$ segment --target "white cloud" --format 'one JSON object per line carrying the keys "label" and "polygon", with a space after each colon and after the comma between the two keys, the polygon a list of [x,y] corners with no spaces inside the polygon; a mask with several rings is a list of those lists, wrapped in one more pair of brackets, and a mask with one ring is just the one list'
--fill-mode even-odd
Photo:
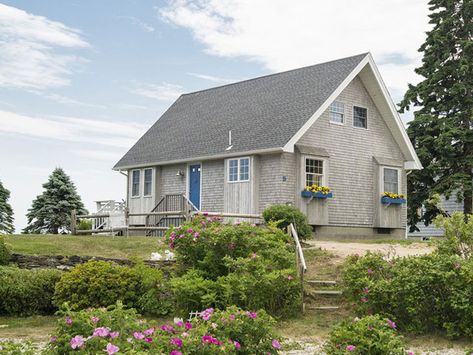
{"label": "white cloud", "polygon": [[212,82],[224,84],[232,83],[234,82],[241,81],[241,79],[229,79],[215,76],[203,74],[196,73],[190,72],[187,74],[200,79],[206,80]]}
{"label": "white cloud", "polygon": [[106,106],[102,105],[89,103],[74,99],[74,98],[52,93],[47,93],[42,91],[34,90],[29,90],[32,92],[36,94],[45,98],[61,104],[67,105],[71,105],[87,107],[96,108],[106,108]]}
{"label": "white cloud", "polygon": [[135,88],[130,90],[131,93],[145,97],[162,101],[173,101],[179,97],[184,91],[183,87],[179,85],[171,84],[163,82],[163,83],[159,85],[146,83],[136,83]]}
{"label": "white cloud", "polygon": [[69,117],[33,117],[19,114],[12,112],[0,110],[0,133],[18,135],[31,137],[52,139],[64,141],[96,144],[124,148],[128,148],[133,145],[136,141],[146,130],[147,126],[132,123],[120,122],[115,122]]}
{"label": "white cloud", "polygon": [[428,29],[427,18],[428,9],[427,0],[365,0],[361,1],[345,0],[324,1],[300,0],[168,0],[168,6],[160,10],[161,17],[170,23],[189,29],[197,40],[203,44],[207,52],[213,55],[225,57],[241,57],[261,63],[272,72],[285,70],[370,51],[380,64],[380,69],[388,86],[396,92],[404,92],[408,83],[418,80],[413,70],[421,59],[417,50],[425,38],[424,32]]}
{"label": "white cloud", "polygon": [[155,28],[154,27],[139,19],[133,16],[118,16],[118,18],[127,20],[128,21],[134,25],[135,25],[139,27],[146,32],[150,32],[149,33],[155,32]]}
{"label": "white cloud", "polygon": [[0,4],[0,87],[9,87],[42,89],[67,85],[72,68],[86,60],[72,54],[58,53],[58,50],[83,48],[90,46],[81,36],[80,31],[71,28],[59,22],[53,21],[45,17],[33,15],[14,7]]}
{"label": "white cloud", "polygon": [[113,164],[115,163],[121,158],[122,154],[118,152],[113,152],[101,150],[95,150],[80,149],[76,150],[71,151],[80,157],[95,160],[105,161],[111,163],[109,164]]}

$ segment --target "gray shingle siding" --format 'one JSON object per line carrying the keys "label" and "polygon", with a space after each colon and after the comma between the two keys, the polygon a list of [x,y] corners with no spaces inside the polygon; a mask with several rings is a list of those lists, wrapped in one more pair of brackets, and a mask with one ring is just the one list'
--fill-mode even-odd
{"label": "gray shingle siding", "polygon": [[[300,144],[325,148],[329,153],[329,167],[328,184],[334,193],[334,198],[329,200],[329,225],[373,226],[374,220],[375,206],[374,202],[377,198],[374,194],[375,189],[373,156],[380,156],[403,162],[405,160],[400,149],[366,90],[360,79],[356,77],[345,89],[336,100],[345,103],[345,125],[329,124],[329,111],[324,112],[316,122],[303,136],[298,143]],[[353,105],[368,108],[368,129],[353,127]],[[405,193],[405,180],[403,180],[403,190]]]}
{"label": "gray shingle siding", "polygon": [[201,210],[211,212],[222,212],[224,204],[223,200],[224,192],[224,160],[215,160],[213,161],[206,161],[202,163],[202,193]]}
{"label": "gray shingle siding", "polygon": [[162,196],[170,194],[186,194],[186,177],[176,176],[177,172],[180,170],[184,171],[187,176],[187,164],[175,164],[171,165],[161,166],[161,181],[160,185],[161,187],[160,192]]}

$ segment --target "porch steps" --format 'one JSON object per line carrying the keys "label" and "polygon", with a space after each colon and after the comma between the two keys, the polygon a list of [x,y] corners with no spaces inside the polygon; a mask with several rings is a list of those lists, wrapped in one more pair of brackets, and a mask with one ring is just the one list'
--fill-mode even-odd
{"label": "porch steps", "polygon": [[312,310],[327,311],[332,311],[340,309],[341,307],[335,303],[334,305],[334,300],[343,295],[343,292],[334,288],[337,284],[337,282],[333,280],[306,280],[305,283],[308,287],[304,292],[305,296],[312,299],[312,305],[308,305],[308,309]]}

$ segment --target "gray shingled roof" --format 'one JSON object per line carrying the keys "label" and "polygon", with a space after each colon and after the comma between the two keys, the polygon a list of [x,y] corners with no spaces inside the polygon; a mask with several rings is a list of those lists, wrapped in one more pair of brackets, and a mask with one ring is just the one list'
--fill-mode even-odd
{"label": "gray shingled roof", "polygon": [[[283,147],[328,98],[367,54],[363,54],[347,58],[261,77],[227,85],[187,94],[181,95],[158,120],[116,164],[115,169],[207,157]],[[228,152],[228,130],[232,131],[233,148]]]}

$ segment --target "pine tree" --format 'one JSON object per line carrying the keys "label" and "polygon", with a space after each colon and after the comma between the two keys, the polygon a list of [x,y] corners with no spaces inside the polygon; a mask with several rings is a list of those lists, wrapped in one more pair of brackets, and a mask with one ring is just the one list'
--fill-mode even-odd
{"label": "pine tree", "polygon": [[43,186],[44,190],[42,194],[37,196],[27,214],[28,224],[22,233],[49,233],[56,234],[60,232],[69,230],[71,223],[71,211],[76,210],[78,214],[87,214],[80,197],[77,193],[76,188],[69,176],[60,168],[56,168],[49,177],[47,182]]}
{"label": "pine tree", "polygon": [[422,65],[415,72],[425,78],[416,85],[410,85],[400,106],[402,113],[412,105],[419,108],[414,114],[414,120],[409,124],[408,134],[424,167],[422,171],[415,171],[409,177],[409,223],[413,231],[420,218],[428,225],[440,210],[430,206],[422,218],[417,215],[417,209],[423,205],[427,199],[435,193],[443,194],[448,198],[455,198],[463,203],[464,214],[471,214],[473,206],[473,57],[473,0],[430,0],[430,23],[434,26],[427,34],[426,42],[418,50],[423,53]]}
{"label": "pine tree", "polygon": [[11,206],[8,201],[10,197],[10,191],[6,189],[0,180],[0,233],[5,233],[10,234],[14,232],[13,220],[13,210]]}

